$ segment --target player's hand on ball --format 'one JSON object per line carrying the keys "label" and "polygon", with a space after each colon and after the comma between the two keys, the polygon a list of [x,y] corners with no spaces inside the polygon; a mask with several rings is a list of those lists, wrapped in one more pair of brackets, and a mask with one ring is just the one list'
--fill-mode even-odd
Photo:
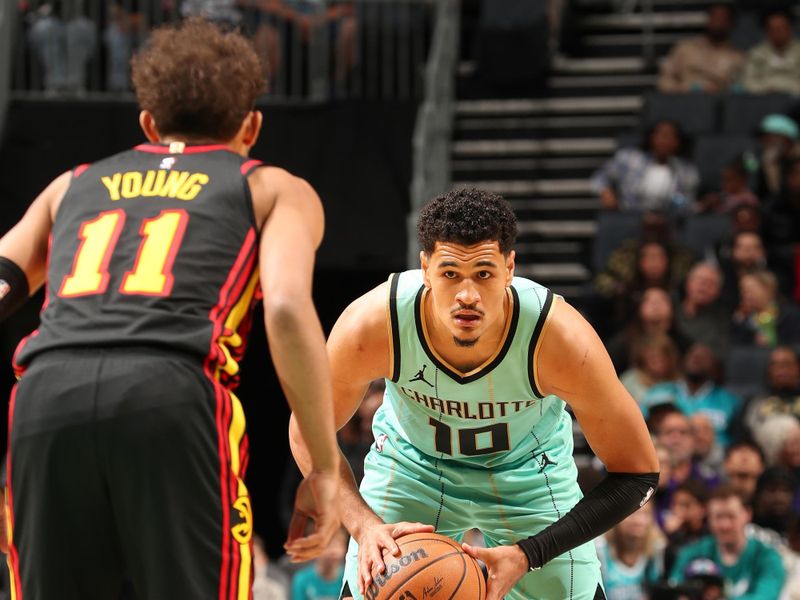
{"label": "player's hand on ball", "polygon": [[386,567],[382,556],[387,553],[397,557],[401,554],[400,548],[395,541],[395,539],[411,533],[422,533],[435,531],[433,526],[415,522],[401,522],[388,524],[378,521],[374,524],[363,528],[357,541],[359,545],[358,560],[358,589],[363,596],[375,577],[385,572]]}
{"label": "player's hand on ball", "polygon": [[528,559],[519,547],[515,545],[507,546],[500,546],[493,548],[484,548],[474,547],[467,544],[461,544],[465,553],[485,563],[488,569],[487,592],[486,600],[502,600],[505,596],[517,582],[521,578],[528,572]]}
{"label": "player's hand on ball", "polygon": [[[338,474],[313,471],[301,482],[296,493],[294,509],[289,527],[289,533],[284,547],[293,562],[301,562],[313,559],[324,551],[340,525],[340,521],[337,507],[338,483]],[[307,528],[310,520],[313,520],[313,530],[307,533]]]}

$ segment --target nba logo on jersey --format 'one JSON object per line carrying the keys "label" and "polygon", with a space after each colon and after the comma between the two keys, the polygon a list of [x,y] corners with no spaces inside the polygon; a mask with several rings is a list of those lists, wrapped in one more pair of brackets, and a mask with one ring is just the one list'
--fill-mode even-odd
{"label": "nba logo on jersey", "polygon": [[376,439],[376,450],[378,453],[382,453],[384,448],[385,443],[388,439],[388,435],[384,434],[380,434]]}
{"label": "nba logo on jersey", "polygon": [[0,299],[4,298],[10,291],[11,290],[11,286],[4,280],[0,279]]}
{"label": "nba logo on jersey", "polygon": [[170,170],[174,165],[176,161],[175,157],[170,156],[163,159],[159,165],[159,169]]}

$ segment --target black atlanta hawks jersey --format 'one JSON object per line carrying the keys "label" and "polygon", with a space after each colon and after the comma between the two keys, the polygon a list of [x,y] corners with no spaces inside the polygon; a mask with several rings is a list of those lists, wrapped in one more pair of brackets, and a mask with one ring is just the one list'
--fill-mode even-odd
{"label": "black atlanta hawks jersey", "polygon": [[205,360],[212,373],[227,383],[234,384],[249,327],[252,306],[259,293],[257,263],[259,238],[246,176],[259,165],[221,146],[192,146],[176,143],[165,145],[145,144],[90,165],[77,167],[56,215],[51,238],[46,294],[40,327],[19,346],[15,362],[20,372],[39,352],[64,347],[155,346],[193,355]]}

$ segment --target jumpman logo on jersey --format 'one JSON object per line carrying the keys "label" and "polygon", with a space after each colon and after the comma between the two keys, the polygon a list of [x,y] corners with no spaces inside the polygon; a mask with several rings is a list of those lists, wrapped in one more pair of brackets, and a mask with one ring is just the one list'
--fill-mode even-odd
{"label": "jumpman logo on jersey", "polygon": [[539,460],[540,466],[539,473],[542,473],[548,465],[557,465],[558,463],[550,459],[545,452],[541,452],[541,459]]}
{"label": "jumpman logo on jersey", "polygon": [[415,376],[410,379],[409,382],[423,381],[431,387],[435,386],[427,380],[424,375],[427,365],[424,364],[421,370],[418,371]]}

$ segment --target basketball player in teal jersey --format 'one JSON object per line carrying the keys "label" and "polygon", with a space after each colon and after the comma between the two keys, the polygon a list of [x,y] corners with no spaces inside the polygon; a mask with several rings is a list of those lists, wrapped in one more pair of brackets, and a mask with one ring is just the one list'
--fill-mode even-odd
{"label": "basketball player in teal jersey", "polygon": [[[400,553],[394,539],[409,532],[432,530],[459,539],[464,531],[476,526],[484,533],[489,549],[464,547],[469,554],[486,562],[489,572],[488,599],[585,600],[604,597],[593,539],[645,503],[657,485],[658,460],[639,408],[618,380],[607,353],[592,327],[567,303],[539,284],[514,276],[516,221],[509,204],[497,195],[473,189],[454,191],[433,200],[421,212],[417,229],[421,245],[421,269],[392,275],[387,282],[356,300],[340,317],[329,338],[336,421],[340,427],[354,414],[371,379],[387,378],[385,400],[372,422],[375,441],[365,461],[365,473],[359,494],[349,469],[343,466],[340,497],[341,519],[352,535],[343,596],[372,600],[385,580],[382,552]],[[610,473],[583,499],[576,480],[577,471],[572,455],[572,425],[564,403],[569,403],[593,449]],[[309,465],[302,439],[293,421],[290,428],[294,453],[304,471]],[[294,559],[305,559],[303,541],[286,545]]]}

